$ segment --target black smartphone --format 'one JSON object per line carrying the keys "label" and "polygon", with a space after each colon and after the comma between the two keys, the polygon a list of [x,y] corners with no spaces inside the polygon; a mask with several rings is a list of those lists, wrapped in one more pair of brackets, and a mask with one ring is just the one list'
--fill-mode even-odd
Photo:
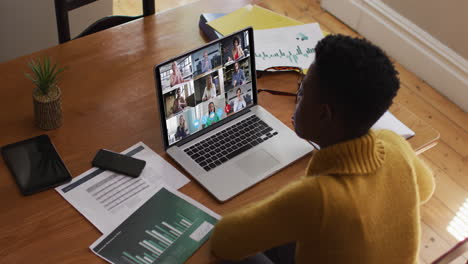
{"label": "black smartphone", "polygon": [[99,168],[112,171],[120,174],[124,174],[131,177],[138,177],[141,173],[146,164],[146,161],[138,159],[118,153],[103,149],[100,149],[93,160],[92,165]]}

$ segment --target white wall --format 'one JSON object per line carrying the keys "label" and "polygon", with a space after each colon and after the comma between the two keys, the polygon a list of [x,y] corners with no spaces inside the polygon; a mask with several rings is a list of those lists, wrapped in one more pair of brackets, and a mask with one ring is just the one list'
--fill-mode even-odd
{"label": "white wall", "polygon": [[[363,36],[379,46],[397,61],[458,105],[466,112],[468,112],[468,60],[433,35],[430,34],[410,20],[393,9],[381,0],[322,0],[321,4],[323,8],[345,23]],[[459,30],[466,31],[468,27],[468,19],[462,16],[464,25],[462,28],[446,28],[447,31]],[[462,48],[466,48],[467,44],[463,42],[467,34],[459,39]],[[420,12],[424,13],[424,4],[421,4]],[[433,20],[444,20],[440,17],[432,17]],[[447,12],[445,16],[456,15]],[[414,2],[418,0],[406,0]]]}
{"label": "white wall", "polygon": [[[56,45],[58,45],[58,38],[56,22],[54,0],[0,0],[0,62],[2,62]],[[101,18],[112,14],[112,0],[101,0],[74,10],[69,13],[71,36],[75,36],[95,21]]]}
{"label": "white wall", "polygon": [[381,0],[387,5],[394,10],[411,21],[450,48],[468,60],[468,0],[447,0],[443,1],[439,0]]}

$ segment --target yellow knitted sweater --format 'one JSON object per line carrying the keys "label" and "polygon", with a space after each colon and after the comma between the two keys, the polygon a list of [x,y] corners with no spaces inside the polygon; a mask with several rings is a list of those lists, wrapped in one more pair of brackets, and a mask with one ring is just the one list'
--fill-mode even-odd
{"label": "yellow knitted sweater", "polygon": [[296,263],[345,263],[349,264],[386,263],[396,264],[417,263],[420,232],[420,204],[429,199],[434,189],[434,181],[431,172],[416,156],[409,144],[401,137],[390,131],[371,131],[365,136],[325,148],[319,151],[312,157],[304,177],[286,187],[270,197],[224,217],[216,226],[211,241],[213,253],[222,259],[238,260],[273,247],[296,241]]}

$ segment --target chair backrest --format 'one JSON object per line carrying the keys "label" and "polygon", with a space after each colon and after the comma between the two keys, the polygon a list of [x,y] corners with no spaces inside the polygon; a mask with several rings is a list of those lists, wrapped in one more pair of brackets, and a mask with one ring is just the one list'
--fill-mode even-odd
{"label": "chair backrest", "polygon": [[[60,44],[71,40],[70,33],[69,21],[68,12],[75,9],[99,0],[55,0],[56,19],[57,23],[58,35],[59,42]],[[132,17],[126,16],[112,16],[101,19],[94,23],[86,29],[80,34],[76,38],[84,36],[133,20],[144,16],[153,15],[155,12],[155,0],[142,0],[143,6],[143,15],[139,16]]]}
{"label": "chair backrest", "polygon": [[454,260],[461,256],[465,253],[468,252],[468,237],[464,239],[464,240],[460,242],[447,252],[431,263],[434,264],[448,264],[452,262]]}

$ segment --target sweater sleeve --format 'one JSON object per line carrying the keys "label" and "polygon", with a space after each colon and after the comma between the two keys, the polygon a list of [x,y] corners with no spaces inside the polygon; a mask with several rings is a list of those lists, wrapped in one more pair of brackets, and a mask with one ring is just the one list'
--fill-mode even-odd
{"label": "sweater sleeve", "polygon": [[215,227],[211,240],[212,250],[215,255],[223,259],[234,260],[240,260],[249,256],[268,249],[291,242],[297,241],[304,236],[318,235],[320,230],[322,215],[322,201],[320,188],[316,180],[311,178],[305,178],[289,185],[280,191],[265,200],[258,202],[231,214],[225,216]]}
{"label": "sweater sleeve", "polygon": [[434,191],[435,185],[432,171],[428,167],[416,154],[410,144],[405,139],[393,132],[388,130],[380,130],[376,132],[380,135],[378,136],[384,137],[386,141],[391,141],[392,143],[397,145],[399,149],[403,150],[407,158],[408,162],[412,163],[412,167],[414,168],[415,179],[417,186],[419,194],[420,203],[422,204],[426,202],[432,195]]}
{"label": "sweater sleeve", "polygon": [[433,174],[432,172],[424,162],[415,155],[414,158],[414,165],[416,177],[416,181],[418,186],[419,192],[420,203],[422,204],[429,200],[433,193],[435,188],[435,184]]}

